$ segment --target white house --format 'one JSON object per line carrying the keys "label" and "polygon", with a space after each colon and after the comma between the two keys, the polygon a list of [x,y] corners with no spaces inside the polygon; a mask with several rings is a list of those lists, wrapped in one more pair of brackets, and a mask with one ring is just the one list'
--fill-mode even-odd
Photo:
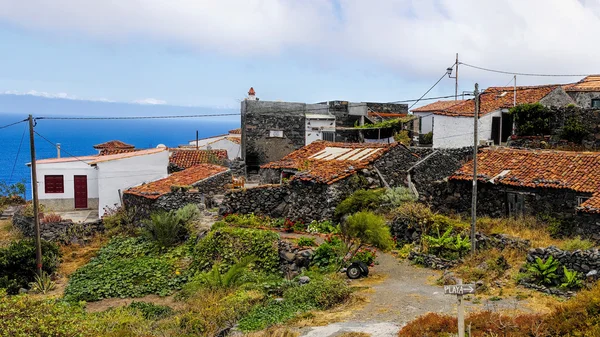
{"label": "white house", "polygon": [[[513,133],[513,122],[512,117],[509,113],[509,109],[516,105],[538,103],[548,106],[565,106],[574,102],[560,85],[548,85],[544,86],[529,86],[515,87],[490,87],[480,95],[480,110],[478,124],[478,144],[485,143],[499,145],[507,140]],[[475,102],[471,99],[433,112],[433,148],[457,148],[473,146]]]}
{"label": "white house", "polygon": [[334,141],[336,128],[336,118],[334,115],[326,114],[311,114],[307,113],[305,116],[305,146],[317,140]]}
{"label": "white house", "polygon": [[414,125],[415,129],[413,131],[420,135],[424,135],[433,132],[434,121],[435,119],[434,112],[442,111],[450,107],[458,104],[464,102],[464,100],[454,100],[450,101],[439,101],[411,110],[412,114],[419,120]]}
{"label": "white house", "polygon": [[98,209],[99,216],[103,216],[105,207],[112,207],[121,205],[121,193],[128,188],[166,177],[169,160],[169,152],[163,148],[158,148],[118,154],[45,159],[36,161],[37,171],[38,197],[41,204],[54,211],[67,211],[79,209]]}
{"label": "white house", "polygon": [[189,141],[187,146],[180,146],[183,148],[192,147],[204,150],[227,150],[228,159],[233,160],[241,157],[241,128],[230,130],[225,134]]}

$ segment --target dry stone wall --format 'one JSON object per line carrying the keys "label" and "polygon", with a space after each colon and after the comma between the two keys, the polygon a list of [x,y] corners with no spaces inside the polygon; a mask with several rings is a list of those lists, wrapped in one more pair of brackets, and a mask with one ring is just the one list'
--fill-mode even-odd
{"label": "dry stone wall", "polygon": [[[99,220],[93,222],[81,223],[75,223],[71,220],[63,220],[63,221],[52,223],[40,223],[40,236],[43,240],[67,244],[76,243],[84,243],[87,241],[96,233],[104,231],[103,221]],[[19,213],[18,213],[13,216],[13,226],[19,230],[25,237],[35,237],[34,221],[33,217],[27,217]]]}

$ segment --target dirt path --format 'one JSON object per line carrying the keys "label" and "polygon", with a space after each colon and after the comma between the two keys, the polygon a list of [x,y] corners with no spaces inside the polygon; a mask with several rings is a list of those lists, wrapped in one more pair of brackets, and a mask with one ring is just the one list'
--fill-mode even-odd
{"label": "dirt path", "polygon": [[455,309],[456,299],[451,296],[444,295],[442,287],[429,285],[440,276],[439,272],[412,266],[406,261],[399,262],[397,258],[389,254],[381,254],[378,258],[379,264],[372,268],[371,273],[374,278],[383,278],[383,281],[372,286],[372,291],[367,293],[368,303],[356,311],[345,321],[320,327],[303,328],[303,337],[321,337],[336,336],[344,332],[361,332],[377,336],[396,336],[401,326],[421,315],[428,312],[437,312],[452,313]]}

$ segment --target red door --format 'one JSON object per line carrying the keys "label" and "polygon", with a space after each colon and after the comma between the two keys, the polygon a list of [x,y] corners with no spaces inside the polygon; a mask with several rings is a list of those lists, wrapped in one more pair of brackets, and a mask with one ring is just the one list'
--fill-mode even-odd
{"label": "red door", "polygon": [[74,190],[75,208],[88,208],[87,200],[88,202],[87,179],[87,175],[75,175],[74,178]]}

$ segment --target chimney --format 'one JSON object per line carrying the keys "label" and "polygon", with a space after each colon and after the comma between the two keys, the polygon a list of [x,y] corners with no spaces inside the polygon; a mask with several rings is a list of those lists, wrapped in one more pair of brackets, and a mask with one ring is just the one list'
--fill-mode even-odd
{"label": "chimney", "polygon": [[255,91],[252,86],[249,90],[247,100],[257,100],[255,95],[256,95]]}
{"label": "chimney", "polygon": [[61,148],[61,144],[59,143],[56,144],[57,154],[57,158],[61,158],[61,151],[60,153]]}

